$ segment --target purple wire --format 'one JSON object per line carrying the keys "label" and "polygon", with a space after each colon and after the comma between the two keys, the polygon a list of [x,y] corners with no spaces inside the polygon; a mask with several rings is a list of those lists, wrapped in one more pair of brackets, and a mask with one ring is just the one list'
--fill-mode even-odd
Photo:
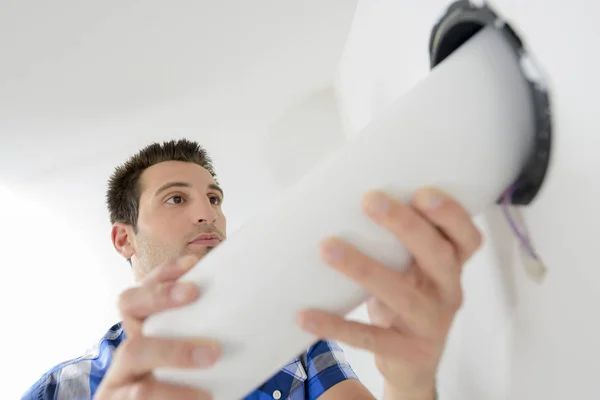
{"label": "purple wire", "polygon": [[518,238],[521,244],[526,250],[532,258],[540,262],[540,259],[536,253],[528,237],[528,235],[520,231],[513,217],[510,212],[509,205],[510,207],[510,200],[512,196],[514,190],[514,186],[512,184],[506,191],[503,196],[503,210],[506,218],[513,232]]}

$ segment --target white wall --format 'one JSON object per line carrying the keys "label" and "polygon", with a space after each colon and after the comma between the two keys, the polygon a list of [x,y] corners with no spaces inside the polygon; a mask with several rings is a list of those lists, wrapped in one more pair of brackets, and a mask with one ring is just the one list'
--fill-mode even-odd
{"label": "white wall", "polygon": [[[206,101],[183,102],[179,96],[166,106],[137,111],[134,117],[120,115],[95,124],[91,135],[71,127],[69,141],[54,146],[70,149],[62,160],[52,160],[52,141],[42,140],[40,128],[30,121],[22,131],[44,145],[28,151],[22,137],[13,137],[5,124],[0,132],[3,172],[4,189],[0,196],[0,239],[5,277],[0,297],[3,325],[0,342],[13,344],[4,348],[4,365],[19,371],[3,381],[3,398],[17,398],[41,373],[61,360],[77,356],[93,344],[116,319],[115,296],[132,282],[128,265],[112,251],[103,200],[105,181],[112,167],[149,140],[185,136],[202,141],[212,152],[228,196],[226,210],[234,230],[253,213],[268,205],[279,191],[293,183],[304,169],[342,142],[341,129],[323,110],[335,108],[330,87],[322,87],[314,97],[320,107],[305,106],[301,114],[281,117],[286,107],[274,101],[260,104],[243,96],[249,107],[237,109],[236,117],[204,124],[197,114]],[[600,194],[600,167],[595,150],[600,148],[594,97],[600,60],[584,40],[594,36],[594,17],[600,15],[598,7],[584,0],[576,0],[568,8],[558,1],[499,2],[520,26],[527,26],[528,40],[553,79],[558,130],[552,172],[538,200],[523,213],[531,234],[550,271],[541,286],[527,278],[514,241],[500,213],[494,208],[477,220],[486,233],[487,244],[465,269],[466,303],[452,331],[440,378],[443,399],[534,399],[595,398],[600,348],[600,324],[595,316],[600,297],[600,272],[596,241],[600,236],[600,219],[596,204]],[[364,0],[355,33],[364,28],[371,40],[361,67],[379,77],[368,83],[358,82],[366,96],[346,105],[356,110],[344,126],[358,127],[427,74],[426,47],[430,26],[447,1],[430,1],[426,6],[415,0]],[[347,349],[360,377],[379,396],[382,385],[369,354]],[[62,124],[55,120],[47,130],[60,133]],[[296,123],[294,131],[280,128],[285,121]],[[374,63],[388,49],[388,63]],[[47,160],[37,165],[31,154]],[[319,125],[305,115],[319,116]],[[364,309],[353,316],[364,319]],[[376,47],[372,43],[387,43],[387,47]]]}

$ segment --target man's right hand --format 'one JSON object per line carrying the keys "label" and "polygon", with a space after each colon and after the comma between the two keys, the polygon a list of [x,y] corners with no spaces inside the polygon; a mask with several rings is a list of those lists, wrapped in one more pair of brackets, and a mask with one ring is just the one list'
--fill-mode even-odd
{"label": "man's right hand", "polygon": [[151,374],[152,369],[163,367],[186,368],[206,368],[212,366],[221,354],[217,343],[206,340],[180,340],[144,337],[141,333],[143,321],[150,315],[163,310],[179,307],[191,303],[199,297],[199,288],[190,282],[176,282],[176,280],[197,263],[198,257],[188,256],[178,260],[170,262],[152,271],[140,286],[128,289],[121,294],[119,304],[123,324],[127,337],[116,351],[113,362],[102,381],[94,398],[96,400],[128,400],[145,399],[202,400],[211,398],[209,393],[192,388],[156,381]]}

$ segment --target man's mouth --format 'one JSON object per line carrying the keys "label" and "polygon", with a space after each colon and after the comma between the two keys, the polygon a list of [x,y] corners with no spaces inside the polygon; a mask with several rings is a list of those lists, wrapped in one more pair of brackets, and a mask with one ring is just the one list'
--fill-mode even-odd
{"label": "man's mouth", "polygon": [[204,233],[206,234],[201,234],[192,239],[189,244],[191,245],[209,247],[214,247],[218,245],[221,241],[220,237],[216,234],[208,233]]}

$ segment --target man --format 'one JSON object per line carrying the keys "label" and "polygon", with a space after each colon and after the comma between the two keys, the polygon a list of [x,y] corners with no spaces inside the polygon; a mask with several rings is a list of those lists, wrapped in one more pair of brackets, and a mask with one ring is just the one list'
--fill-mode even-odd
{"label": "man", "polygon": [[[122,322],[112,327],[96,347],[85,356],[59,365],[47,372],[23,395],[24,400],[127,399],[209,399],[206,392],[156,381],[150,372],[157,367],[208,368],[219,360],[220,350],[215,338],[192,341],[143,337],[141,333],[142,322],[151,314],[194,302],[201,294],[201,288],[176,280],[208,252],[226,238],[226,219],[222,212],[223,192],[217,182],[211,159],[197,143],[185,140],[149,145],[115,170],[109,181],[107,200],[112,226],[112,240],[116,251],[129,261],[139,285],[122,293],[119,303]],[[406,205],[393,200],[382,193],[366,193],[364,211],[380,226],[393,232],[413,255],[414,263],[404,272],[393,271],[365,256],[349,245],[335,238],[324,238],[321,250],[323,258],[332,267],[365,287],[373,295],[368,304],[371,325],[347,321],[340,317],[313,310],[298,312],[298,324],[321,340],[282,368],[278,373],[246,397],[247,400],[275,399],[304,400],[365,400],[374,398],[357,378],[335,340],[375,353],[377,367],[385,379],[385,400],[432,400],[436,398],[435,377],[448,331],[462,300],[460,278],[462,265],[480,246],[481,236],[465,210],[451,198],[434,189],[424,189],[415,194],[412,205]]]}

